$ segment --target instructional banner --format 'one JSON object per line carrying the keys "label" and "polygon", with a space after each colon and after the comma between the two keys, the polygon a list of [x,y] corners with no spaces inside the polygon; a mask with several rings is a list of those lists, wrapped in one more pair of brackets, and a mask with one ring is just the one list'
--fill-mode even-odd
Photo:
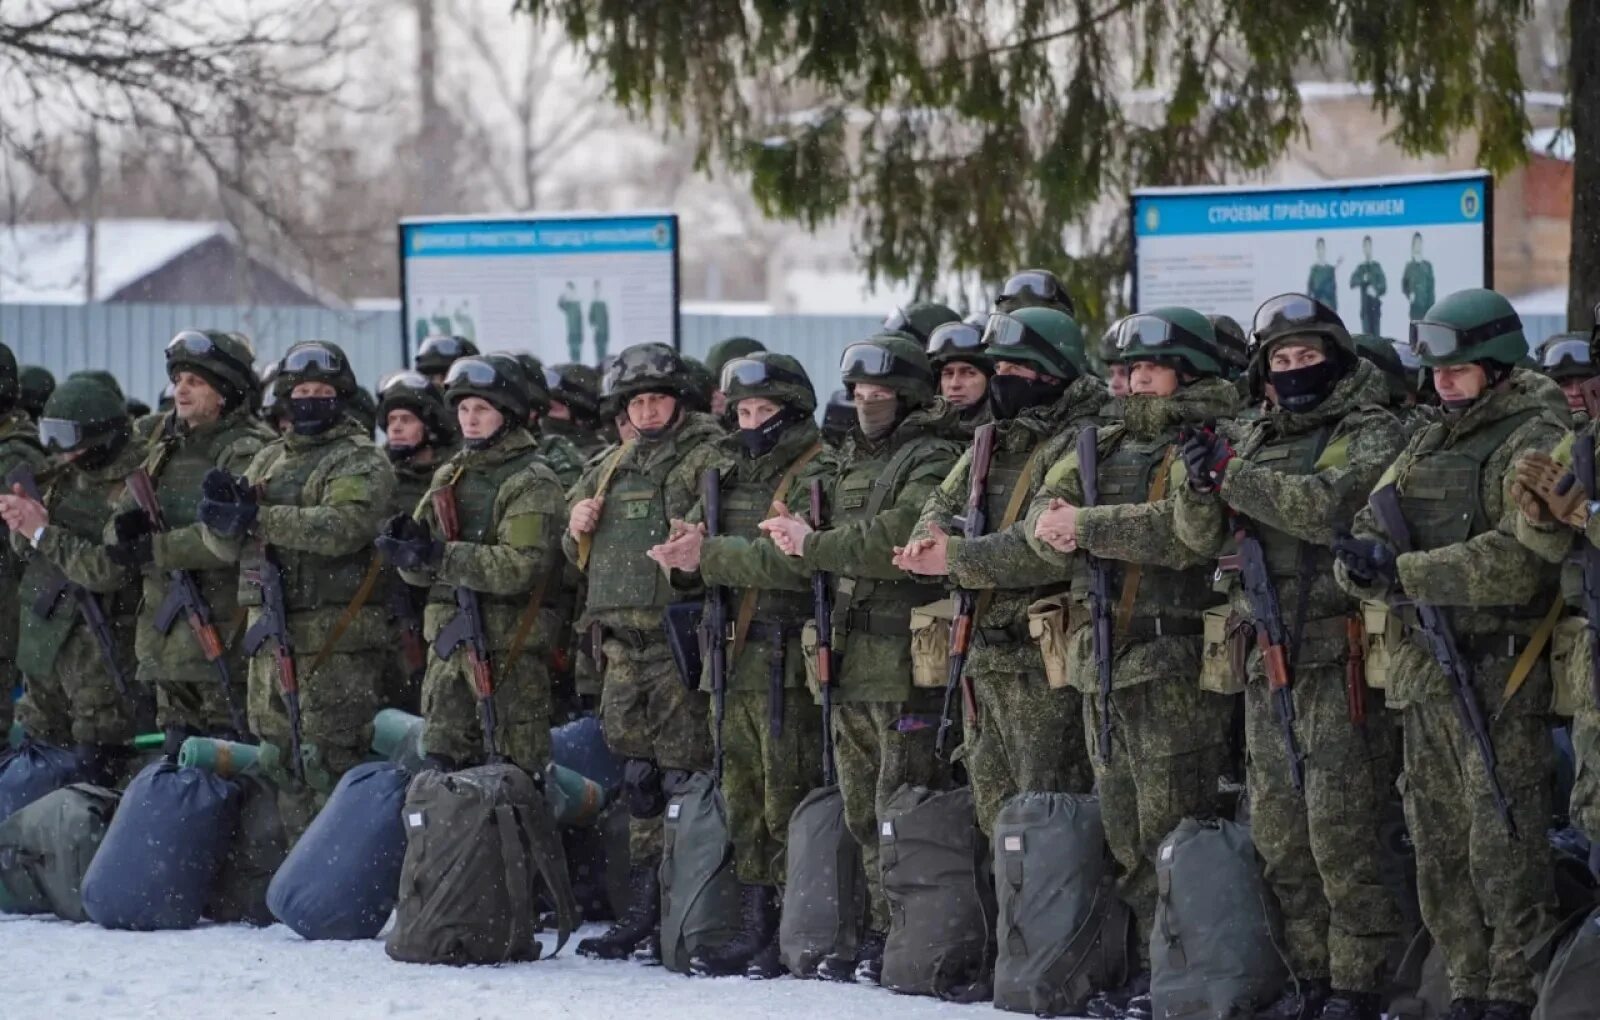
{"label": "instructional banner", "polygon": [[650,341],[678,346],[678,220],[674,214],[603,217],[431,218],[403,220],[399,227],[405,342],[409,358],[428,335],[451,334],[466,337],[484,351],[504,349],[532,352],[548,364],[576,362],[594,365],[627,346]]}
{"label": "instructional banner", "polygon": [[1135,311],[1175,305],[1232,317],[1248,331],[1256,308],[1267,298],[1286,292],[1307,293],[1339,312],[1352,333],[1367,333],[1405,341],[1411,320],[1421,317],[1437,299],[1460,289],[1492,286],[1491,178],[1483,172],[1443,176],[1396,178],[1305,189],[1201,188],[1142,189],[1133,193]]}

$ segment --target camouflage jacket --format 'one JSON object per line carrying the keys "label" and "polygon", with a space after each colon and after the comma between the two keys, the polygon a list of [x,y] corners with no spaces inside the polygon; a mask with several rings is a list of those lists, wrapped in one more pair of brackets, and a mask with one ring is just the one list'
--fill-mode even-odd
{"label": "camouflage jacket", "polygon": [[600,428],[582,428],[572,421],[546,417],[542,417],[539,423],[539,434],[542,439],[566,439],[578,452],[580,469],[586,467],[586,463],[604,450],[607,445]]}
{"label": "camouflage jacket", "polygon": [[542,425],[535,435],[537,454],[556,476],[564,492],[579,481],[584,471],[586,459],[577,444],[567,436],[553,432]]}
{"label": "camouflage jacket", "polygon": [[[46,458],[37,438],[37,428],[27,413],[19,407],[0,415],[0,478],[4,478],[19,467],[25,466],[37,473],[44,469]],[[18,632],[18,583],[21,573],[21,560],[13,551],[9,542],[0,542],[0,662],[14,662]],[[16,678],[9,673],[0,674],[0,684],[9,687]]]}

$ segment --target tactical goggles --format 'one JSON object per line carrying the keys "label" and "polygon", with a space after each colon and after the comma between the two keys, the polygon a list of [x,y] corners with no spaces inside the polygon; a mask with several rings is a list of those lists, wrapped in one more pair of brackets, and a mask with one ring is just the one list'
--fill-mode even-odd
{"label": "tactical goggles", "polygon": [[251,366],[240,364],[238,360],[206,334],[195,330],[184,330],[175,335],[165,348],[165,357],[169,360],[186,355],[195,358],[214,358],[225,362],[242,371],[249,371]]}
{"label": "tactical goggles", "polygon": [[775,384],[784,384],[801,387],[807,390],[812,389],[809,380],[801,378],[798,374],[753,358],[737,358],[724,365],[718,388],[726,393],[735,385],[752,388]]}
{"label": "tactical goggles", "polygon": [[926,347],[930,359],[979,356],[984,353],[984,330],[968,322],[953,322],[940,325],[929,336]]}
{"label": "tactical goggles", "polygon": [[916,326],[904,308],[898,307],[885,318],[882,325],[884,330],[903,332],[908,334],[925,344],[929,341],[930,337]]}
{"label": "tactical goggles", "polygon": [[847,347],[841,357],[840,370],[842,379],[849,381],[852,376],[862,376],[870,379],[903,376],[917,379],[933,386],[934,380],[930,372],[922,366],[898,358],[888,349],[869,342],[858,342]]}
{"label": "tactical goggles", "polygon": [[478,387],[488,387],[496,385],[501,379],[500,371],[491,363],[480,358],[463,358],[455,362],[450,368],[446,376],[445,383],[447,388],[462,384]]}
{"label": "tactical goggles", "polygon": [[388,394],[392,390],[425,393],[434,387],[431,381],[425,376],[413,370],[402,370],[393,373],[383,379],[380,384],[378,392],[380,397]]}
{"label": "tactical goggles", "polygon": [[280,374],[287,375],[311,374],[315,375],[332,376],[341,374],[347,367],[343,358],[332,350],[317,344],[304,344],[291,347],[282,360]]}
{"label": "tactical goggles", "polygon": [[[1045,364],[1061,369],[1062,359],[1058,351],[1040,334],[1021,320],[1004,313],[997,312],[990,315],[983,337],[991,357],[1002,360],[1022,354],[1030,354],[1043,360]],[[1033,357],[1022,359],[1032,361]]]}
{"label": "tactical goggles", "polygon": [[1588,369],[1593,366],[1588,342],[1576,339],[1568,339],[1555,342],[1544,349],[1540,357],[1541,367],[1548,370],[1563,368],[1579,368]]}
{"label": "tactical goggles", "polygon": [[41,418],[38,423],[38,434],[40,442],[47,450],[69,452],[78,449],[88,437],[88,430],[81,424],[70,419]]}
{"label": "tactical goggles", "polygon": [[543,371],[543,376],[547,389],[553,392],[557,392],[563,390],[565,386],[565,381],[561,373],[554,369],[546,367]]}
{"label": "tactical goggles", "polygon": [[1055,278],[1048,274],[1038,271],[1030,270],[1017,273],[1008,278],[1003,285],[999,295],[1001,299],[1014,298],[1026,293],[1044,300],[1060,302],[1070,306],[1072,302]]}
{"label": "tactical goggles", "polygon": [[1410,327],[1410,346],[1421,357],[1443,358],[1476,347],[1498,337],[1522,329],[1522,323],[1519,316],[1513,314],[1464,330],[1445,324],[1423,321],[1413,321]]}
{"label": "tactical goggles", "polygon": [[418,358],[430,356],[453,359],[466,356],[470,353],[476,353],[476,347],[463,338],[445,335],[426,337],[419,347],[417,353]]}
{"label": "tactical goggles", "polygon": [[1119,325],[1116,338],[1116,348],[1120,356],[1125,356],[1134,348],[1158,349],[1168,347],[1188,347],[1206,352],[1213,345],[1181,326],[1151,314],[1137,314],[1128,317]]}
{"label": "tactical goggles", "polygon": [[1247,342],[1247,351],[1253,356],[1261,347],[1267,338],[1276,338],[1296,332],[1324,333],[1331,329],[1343,331],[1347,328],[1336,312],[1307,295],[1295,293],[1287,293],[1269,299],[1260,306],[1255,314],[1252,330]]}

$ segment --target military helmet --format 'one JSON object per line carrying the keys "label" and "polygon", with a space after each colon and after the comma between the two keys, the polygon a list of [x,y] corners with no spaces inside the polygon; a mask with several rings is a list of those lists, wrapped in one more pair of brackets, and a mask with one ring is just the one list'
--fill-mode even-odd
{"label": "military helmet", "polygon": [[1400,357],[1395,342],[1385,337],[1363,333],[1353,335],[1352,340],[1359,356],[1371,362],[1387,376],[1403,380],[1406,374],[1406,368]]}
{"label": "military helmet", "polygon": [[73,372],[68,375],[68,380],[77,379],[90,379],[104,386],[112,391],[120,398],[125,398],[120,382],[113,373],[103,369],[86,369]]}
{"label": "military helmet", "polygon": [[345,405],[345,413],[369,434],[377,428],[377,401],[371,392],[358,384]]}
{"label": "military helmet", "polygon": [[738,401],[749,398],[765,398],[812,414],[817,406],[815,391],[803,366],[797,359],[785,354],[763,351],[730,360],[724,367],[718,387],[725,395],[731,409]]}
{"label": "military helmet", "polygon": [[857,414],[848,389],[841,388],[834,391],[830,396],[825,409],[821,428],[824,438],[829,442],[837,444],[848,436],[857,423]]}
{"label": "military helmet", "polygon": [[136,397],[126,397],[125,402],[125,410],[130,418],[137,419],[148,416],[152,410],[149,404]]}
{"label": "military helmet", "polygon": [[994,305],[997,311],[1011,312],[1021,308],[1043,306],[1057,309],[1072,317],[1076,317],[1076,307],[1070,295],[1056,274],[1047,269],[1023,269],[1009,277],[1002,286]]}
{"label": "military helmet", "polygon": [[184,330],[175,335],[165,347],[166,372],[169,379],[175,379],[179,372],[190,372],[201,377],[220,394],[230,407],[251,400],[268,380],[263,377],[259,382],[254,369],[254,354],[248,345],[235,335],[216,331]]}
{"label": "military helmet", "polygon": [[89,373],[79,373],[70,377],[54,390],[45,405],[38,425],[40,442],[48,450],[55,452],[86,450],[111,443],[118,434],[126,435],[130,426],[123,395]]}
{"label": "military helmet", "polygon": [[691,356],[681,356],[684,369],[685,382],[682,394],[683,400],[690,409],[704,413],[710,413],[712,406],[713,395],[717,381],[705,364],[698,359]]}
{"label": "military helmet", "polygon": [[1205,316],[1191,309],[1179,307],[1162,307],[1149,312],[1130,315],[1119,324],[1117,338],[1118,360],[1124,363],[1151,361],[1160,363],[1175,362],[1190,373],[1199,376],[1217,376],[1223,373],[1217,356],[1213,328]]}
{"label": "military helmet", "polygon": [[958,321],[941,324],[933,330],[927,341],[926,350],[930,362],[937,373],[948,363],[957,362],[969,364],[989,375],[993,374],[994,366],[984,347],[984,325],[976,325],[969,321]]}
{"label": "military helmet", "polygon": [[1070,381],[1090,371],[1081,329],[1070,316],[1053,307],[1028,305],[1010,313],[998,312],[991,314],[984,335],[986,347],[992,360],[1019,363],[1059,379]]}
{"label": "military helmet", "polygon": [[1312,336],[1331,341],[1330,355],[1340,352],[1352,357],[1356,354],[1355,344],[1342,319],[1334,310],[1307,295],[1296,293],[1286,293],[1268,299],[1256,311],[1247,347],[1251,359],[1265,356],[1268,348],[1275,342],[1296,337]]}
{"label": "military helmet", "polygon": [[384,378],[379,384],[377,415],[379,426],[386,428],[389,414],[394,410],[405,410],[417,416],[424,424],[428,445],[438,448],[450,445],[454,441],[455,429],[454,419],[449,413],[442,391],[426,376],[416,370],[400,370]]}
{"label": "military helmet", "polygon": [[452,408],[468,397],[478,397],[490,403],[515,425],[526,423],[529,414],[528,387],[522,367],[512,354],[488,354],[459,359],[449,369],[445,382],[445,398]]}
{"label": "military helmet", "polygon": [[444,375],[455,361],[463,357],[477,356],[480,352],[475,343],[465,337],[450,335],[434,335],[426,338],[420,343],[413,361],[414,368],[426,375]]}
{"label": "military helmet", "polygon": [[768,350],[759,340],[744,336],[733,336],[717,342],[710,347],[705,356],[704,363],[715,379],[720,380],[725,366],[732,360]]}
{"label": "military helmet", "polygon": [[1529,352],[1521,318],[1503,295],[1489,289],[1468,289],[1451,294],[1434,304],[1423,317],[1411,324],[1410,343],[1425,366],[1434,367],[1487,362],[1508,367],[1517,365]]}
{"label": "military helmet", "polygon": [[551,400],[551,394],[546,382],[544,365],[541,360],[529,352],[516,352],[509,355],[517,362],[527,383],[526,392],[531,410],[543,415],[549,411]]}
{"label": "military helmet", "polygon": [[576,418],[593,418],[599,415],[599,373],[589,366],[575,363],[566,363],[547,367],[544,372],[544,380],[553,400],[558,400],[566,404]]}
{"label": "military helmet", "polygon": [[0,343],[0,411],[8,411],[17,404],[20,392],[18,365],[13,351],[5,343]]}
{"label": "military helmet", "polygon": [[1559,382],[1574,379],[1588,379],[1600,373],[1593,361],[1589,334],[1572,332],[1559,334],[1550,337],[1541,348],[1539,354],[1539,365],[1542,372],[1551,379]]}
{"label": "military helmet", "polygon": [[55,376],[45,367],[29,365],[21,367],[17,376],[18,384],[17,403],[29,412],[31,417],[38,418],[42,412],[45,404],[56,387]]}
{"label": "military helmet", "polygon": [[339,346],[329,341],[316,340],[298,342],[290,347],[279,363],[278,371],[273,381],[273,391],[280,398],[288,398],[296,386],[304,382],[320,382],[332,385],[338,397],[347,401],[353,397],[357,388],[356,379],[348,358]]}
{"label": "military helmet", "polygon": [[646,392],[663,392],[681,398],[688,384],[687,372],[681,356],[671,347],[662,343],[645,343],[628,347],[618,354],[605,372],[602,384],[602,394],[614,407],[613,413],[619,413],[633,395]]}
{"label": "military helmet", "polygon": [[883,330],[904,332],[923,344],[927,344],[934,330],[943,324],[962,321],[960,315],[948,306],[933,302],[919,302],[903,307],[897,308],[886,317],[883,323]]}
{"label": "military helmet", "polygon": [[1223,365],[1228,378],[1235,379],[1244,374],[1249,365],[1250,357],[1248,343],[1243,330],[1239,323],[1230,316],[1222,314],[1207,315],[1217,341],[1219,359]]}
{"label": "military helmet", "polygon": [[923,347],[910,335],[901,332],[887,331],[850,345],[845,350],[840,362],[841,380],[853,394],[853,384],[865,382],[888,387],[903,397],[909,407],[916,408],[931,403],[936,397],[936,379]]}

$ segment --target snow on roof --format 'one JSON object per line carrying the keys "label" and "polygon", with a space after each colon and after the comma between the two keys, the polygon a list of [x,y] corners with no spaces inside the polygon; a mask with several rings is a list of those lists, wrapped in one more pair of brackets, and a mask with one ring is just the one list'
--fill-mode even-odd
{"label": "snow on roof", "polygon": [[1573,134],[1569,128],[1550,127],[1535,130],[1528,136],[1528,149],[1530,153],[1547,156],[1553,159],[1569,162],[1574,160],[1575,144]]}
{"label": "snow on roof", "polygon": [[[0,301],[7,303],[68,304],[85,303],[87,245],[85,224],[78,222],[45,222],[0,225]],[[147,276],[185,252],[215,236],[230,233],[225,223],[152,219],[101,220],[97,223],[95,301],[102,301],[123,288]]]}

